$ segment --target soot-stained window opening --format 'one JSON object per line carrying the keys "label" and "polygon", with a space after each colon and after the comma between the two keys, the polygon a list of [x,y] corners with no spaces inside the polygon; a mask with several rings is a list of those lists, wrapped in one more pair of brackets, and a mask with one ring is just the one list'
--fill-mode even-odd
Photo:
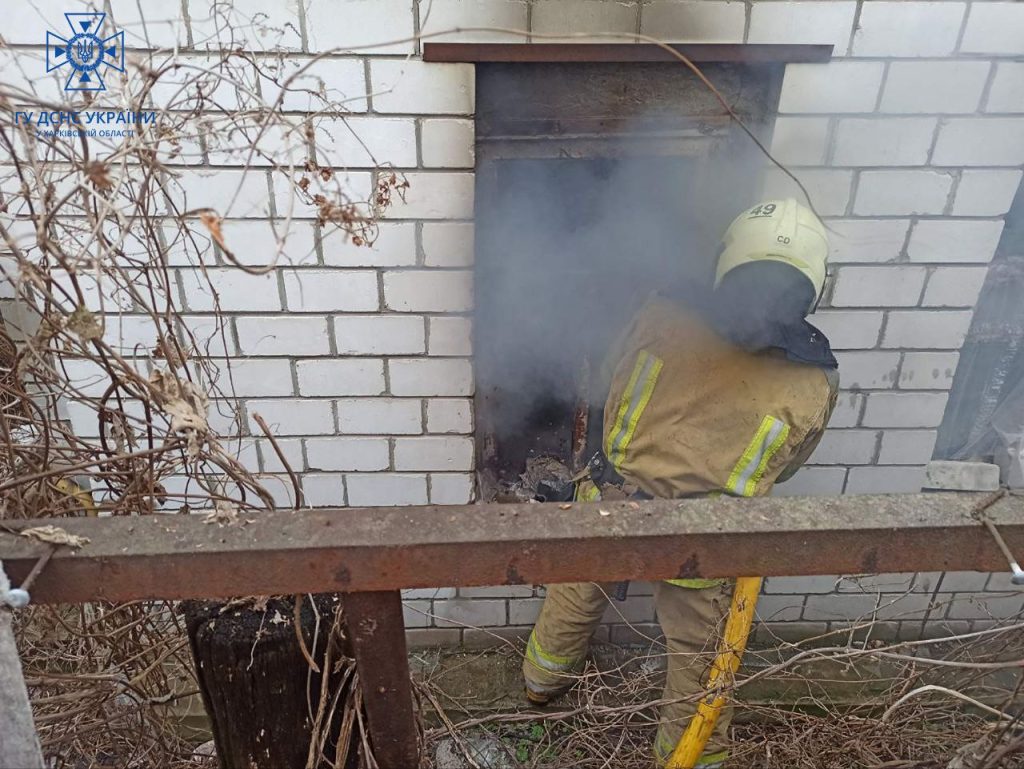
{"label": "soot-stained window opening", "polygon": [[[710,285],[719,236],[738,211],[757,200],[768,161],[729,118],[713,95],[681,63],[669,62],[525,63],[479,63],[476,72],[477,136],[474,351],[477,377],[476,403],[480,497],[485,500],[531,497],[537,478],[575,473],[600,441],[600,413],[604,398],[601,369],[607,351],[631,315],[652,292],[690,291]],[[770,146],[784,66],[783,62],[733,63],[703,63],[702,68],[762,142]]]}

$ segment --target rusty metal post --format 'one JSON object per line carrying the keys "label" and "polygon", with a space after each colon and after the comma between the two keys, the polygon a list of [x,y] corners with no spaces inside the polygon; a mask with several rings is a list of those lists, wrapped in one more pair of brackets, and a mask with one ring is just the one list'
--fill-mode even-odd
{"label": "rusty metal post", "polygon": [[37,734],[35,730],[31,708],[14,637],[11,612],[6,598],[10,593],[10,584],[0,562],[0,766],[30,769],[43,769],[44,763]]}
{"label": "rusty metal post", "polygon": [[416,725],[400,592],[392,591],[356,592],[343,595],[344,622],[355,660],[363,694],[363,699],[374,756],[381,769],[413,769],[419,766],[419,745]]}

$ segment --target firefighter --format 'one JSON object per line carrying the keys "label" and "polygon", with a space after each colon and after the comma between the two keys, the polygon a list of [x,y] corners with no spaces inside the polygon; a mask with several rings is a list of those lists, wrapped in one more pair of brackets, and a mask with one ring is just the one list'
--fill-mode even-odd
{"label": "firefighter", "polygon": [[[825,284],[828,244],[824,226],[810,210],[793,199],[765,201],[736,217],[723,237],[712,290],[707,300],[683,303],[654,295],[633,317],[606,361],[602,448],[588,465],[588,476],[578,481],[575,499],[682,498],[724,494],[747,497],[767,495],[775,483],[791,476],[810,455],[823,434],[836,400],[839,368],[825,336],[805,319],[818,303]],[[656,742],[655,757],[663,765],[694,714],[730,603],[731,583],[723,579],[677,578],[655,585],[655,605],[668,650],[668,673]],[[523,669],[529,701],[543,705],[569,688],[585,660],[589,641],[607,607],[612,584],[578,583],[549,586],[540,617],[529,638]],[[698,765],[706,769],[722,765],[727,755],[727,731],[732,709],[726,708]]]}

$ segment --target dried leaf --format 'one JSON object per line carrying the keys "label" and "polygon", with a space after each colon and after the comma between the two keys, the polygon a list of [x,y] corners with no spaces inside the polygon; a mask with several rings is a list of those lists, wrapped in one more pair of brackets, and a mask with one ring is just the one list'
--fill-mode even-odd
{"label": "dried leaf", "polygon": [[90,341],[101,338],[103,333],[103,328],[93,313],[83,306],[79,306],[69,316],[67,322],[67,328],[76,335],[84,342]]}
{"label": "dried leaf", "polygon": [[602,516],[610,516],[611,512],[607,510],[603,509],[599,509],[599,514]]}
{"label": "dried leaf", "polygon": [[208,399],[205,393],[197,389],[192,382],[181,380],[172,374],[155,368],[150,377],[155,402],[157,406],[170,416],[170,427],[172,432],[184,435],[187,441],[187,453],[190,458],[195,458],[199,455],[202,444],[208,436],[209,430],[207,419]]}
{"label": "dried leaf", "polygon": [[91,541],[86,537],[72,534],[61,528],[51,525],[45,525],[21,530],[20,535],[26,537],[51,544],[68,546],[74,548],[82,547]]}
{"label": "dried leaf", "polygon": [[558,506],[560,510],[565,510],[569,509],[573,506],[572,505],[568,503],[564,503],[566,504],[561,504]]}
{"label": "dried leaf", "polygon": [[215,509],[204,516],[203,523],[208,524],[216,524],[220,526],[229,525],[239,522],[239,517],[237,507],[232,503],[226,500],[218,499],[215,502]]}
{"label": "dried leaf", "polygon": [[225,243],[221,227],[222,221],[221,217],[214,213],[209,211],[205,211],[199,214],[199,218],[202,223],[208,230],[212,237],[219,247],[226,251],[231,251],[227,247]]}

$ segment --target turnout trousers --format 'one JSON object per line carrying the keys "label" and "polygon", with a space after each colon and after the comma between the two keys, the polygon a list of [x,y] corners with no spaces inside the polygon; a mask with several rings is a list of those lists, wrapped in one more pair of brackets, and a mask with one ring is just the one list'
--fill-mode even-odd
{"label": "turnout trousers", "polygon": [[[732,584],[721,580],[680,580],[691,587],[663,581],[655,585],[655,602],[658,619],[665,636],[667,656],[667,676],[663,699],[671,701],[661,707],[654,753],[659,764],[665,763],[696,711],[696,702],[704,688],[730,608]],[[543,696],[552,696],[569,689],[585,662],[591,637],[608,607],[611,586],[594,583],[549,584],[540,616],[529,638],[523,669],[527,689]],[[726,756],[728,727],[732,716],[731,705],[722,709],[713,735],[698,766],[708,768],[721,765]]]}

